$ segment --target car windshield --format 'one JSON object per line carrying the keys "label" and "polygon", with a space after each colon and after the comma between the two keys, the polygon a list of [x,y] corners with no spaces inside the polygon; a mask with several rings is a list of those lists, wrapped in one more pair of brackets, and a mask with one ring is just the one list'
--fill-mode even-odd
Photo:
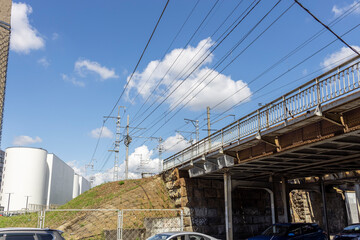
{"label": "car windshield", "polygon": [[345,228],[344,227],[343,233],[360,233],[360,225],[351,225],[353,226],[349,226]]}
{"label": "car windshield", "polygon": [[148,239],[149,240],[162,240],[166,239],[172,235],[173,234],[157,234],[153,236]]}
{"label": "car windshield", "polygon": [[273,225],[266,229],[262,234],[262,235],[269,236],[285,236],[287,234],[289,227],[290,226],[278,225]]}

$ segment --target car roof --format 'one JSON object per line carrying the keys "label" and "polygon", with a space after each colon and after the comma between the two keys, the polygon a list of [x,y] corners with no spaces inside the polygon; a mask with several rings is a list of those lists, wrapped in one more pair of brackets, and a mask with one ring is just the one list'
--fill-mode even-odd
{"label": "car roof", "polygon": [[297,226],[306,225],[319,226],[315,223],[277,223],[273,225],[280,226]]}
{"label": "car roof", "polygon": [[194,232],[180,231],[175,231],[171,232],[163,232],[158,234],[173,234],[171,235],[176,234],[190,234],[197,233],[199,232]]}
{"label": "car roof", "polygon": [[21,227],[17,228],[16,227],[12,228],[0,228],[0,232],[7,232],[20,231],[22,232],[29,231],[33,232],[38,231],[56,231],[61,232],[60,230],[45,228],[28,228],[24,227],[20,228]]}

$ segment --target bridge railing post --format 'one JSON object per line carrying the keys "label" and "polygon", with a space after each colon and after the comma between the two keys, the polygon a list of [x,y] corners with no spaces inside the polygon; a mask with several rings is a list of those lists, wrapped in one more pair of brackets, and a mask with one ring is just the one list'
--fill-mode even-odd
{"label": "bridge railing post", "polygon": [[320,84],[318,79],[316,79],[316,87],[317,101],[317,105],[321,104],[321,97]]}
{"label": "bridge railing post", "polygon": [[261,111],[257,110],[258,120],[258,130],[260,133],[261,129],[261,125],[260,112]]}
{"label": "bridge railing post", "polygon": [[286,101],[285,96],[282,97],[283,111],[283,119],[286,125],[287,121],[287,112]]}

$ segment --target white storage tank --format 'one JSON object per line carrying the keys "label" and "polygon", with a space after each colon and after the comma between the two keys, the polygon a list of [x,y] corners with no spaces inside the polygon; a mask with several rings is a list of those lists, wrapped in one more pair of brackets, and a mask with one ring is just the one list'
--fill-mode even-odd
{"label": "white storage tank", "polygon": [[39,205],[46,205],[48,185],[47,186],[48,168],[46,160],[47,158],[47,151],[43,149],[26,147],[12,147],[7,149],[6,148],[1,191],[1,206],[3,206],[5,211],[11,211],[23,209],[26,209],[26,204]]}
{"label": "white storage tank", "polygon": [[75,198],[80,194],[79,191],[80,188],[79,183],[79,175],[75,173],[73,179],[74,177],[73,184],[73,192],[72,197]]}
{"label": "white storage tank", "polygon": [[83,177],[81,176],[79,176],[79,195],[90,189],[90,182]]}
{"label": "white storage tank", "polygon": [[47,161],[49,172],[48,185],[47,206],[56,205],[61,205],[69,201],[73,198],[73,192],[74,170],[54,154],[47,154]]}

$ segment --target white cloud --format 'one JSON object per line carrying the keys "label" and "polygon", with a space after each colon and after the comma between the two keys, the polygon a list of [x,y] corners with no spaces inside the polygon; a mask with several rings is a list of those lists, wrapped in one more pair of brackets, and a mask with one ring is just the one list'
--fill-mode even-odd
{"label": "white cloud", "polygon": [[99,137],[101,133],[101,138],[111,138],[113,137],[113,133],[105,126],[102,128],[97,128],[93,130],[90,132],[90,136],[94,138],[99,138]]}
{"label": "white cloud", "polygon": [[59,34],[57,33],[53,33],[52,36],[52,40],[57,40],[59,38]]}
{"label": "white cloud", "polygon": [[[347,47],[343,47],[338,51],[336,52],[331,54],[324,59],[322,63],[321,61],[321,66],[327,68],[325,69],[330,69],[335,66],[340,64],[345,61],[350,59],[350,58],[355,56],[355,54],[352,50]],[[358,51],[360,51],[360,47],[358,46],[351,46]]]}
{"label": "white cloud", "polygon": [[38,32],[34,27],[30,25],[28,17],[32,12],[31,6],[24,3],[12,3],[11,22],[11,37],[10,46],[11,50],[15,51],[15,52],[28,54],[32,50],[37,50],[42,48],[46,45],[44,39],[40,36]]}
{"label": "white cloud", "polygon": [[38,62],[39,64],[46,68],[50,65],[50,62],[46,59],[48,58],[44,57],[38,60]]}
{"label": "white cloud", "polygon": [[[357,5],[357,1],[354,1],[354,2],[348,5],[341,7],[339,7],[336,5],[333,6],[332,11],[334,13],[335,17],[342,15],[344,12],[356,6],[354,5]],[[360,8],[356,8],[353,13],[358,14],[360,14]]]}
{"label": "white cloud", "polygon": [[72,83],[73,85],[81,87],[85,87],[85,83],[81,81],[76,80],[76,78],[68,76],[69,75],[63,74],[61,76],[64,81]]}
{"label": "white cloud", "polygon": [[[158,173],[159,159],[157,158],[151,158],[154,153],[151,149],[150,151],[147,146],[143,145],[135,149],[133,153],[129,155],[128,172],[128,179],[137,179],[141,178],[141,173]],[[107,182],[113,181],[113,167],[103,172],[92,175],[94,178],[94,186]],[[125,161],[119,165],[119,178],[124,180],[125,176],[124,172],[125,168]]]}
{"label": "white cloud", "polygon": [[[150,62],[142,73],[136,72],[127,90],[128,99],[131,99],[130,92],[131,90],[135,91],[141,95],[144,99],[147,98],[159,81],[165,76],[161,84],[155,92],[155,98],[160,97],[161,99],[165,95],[170,92],[182,83],[182,85],[167,99],[167,103],[172,108],[174,108],[178,100],[190,93],[188,97],[179,104],[181,106],[191,99],[187,106],[192,110],[202,110],[207,106],[213,106],[227,97],[232,96],[219,107],[220,111],[227,108],[234,104],[249,98],[251,92],[246,83],[240,80],[235,81],[229,76],[223,75],[214,70],[200,85],[194,92],[189,91],[200,82],[211,70],[207,65],[213,61],[214,56],[211,54],[189,78],[185,81],[184,76],[188,76],[183,71],[184,68],[193,70],[201,61],[199,57],[207,55],[213,42],[210,38],[202,40],[196,47],[189,46],[185,49],[175,49],[166,55],[163,61],[155,60]],[[181,55],[173,66],[172,65],[181,51],[183,51]],[[231,95],[240,89],[242,89],[238,94]],[[192,71],[185,70],[187,74]],[[172,66],[171,71],[167,70]],[[171,85],[174,80],[175,84]],[[169,88],[171,89],[165,92]],[[186,67],[189,62],[190,64]]]}
{"label": "white cloud", "polygon": [[99,63],[85,59],[83,60],[79,60],[76,62],[75,63],[75,70],[82,76],[86,75],[87,72],[92,72],[97,74],[100,76],[101,80],[105,80],[111,78],[118,78],[119,76],[115,74],[115,73],[114,69],[109,69],[105,67],[100,65]]}
{"label": "white cloud", "polygon": [[86,175],[85,166],[79,167],[78,165],[78,161],[74,160],[73,161],[67,162],[66,161],[67,165],[69,165],[72,169],[73,167],[74,172],[79,175],[82,176],[86,177]]}
{"label": "white cloud", "polygon": [[38,137],[33,138],[29,136],[19,136],[15,137],[13,141],[13,145],[20,146],[25,146],[30,145],[35,143],[39,143],[43,141],[42,140],[41,138],[37,136]]}
{"label": "white cloud", "polygon": [[181,134],[177,133],[176,134],[175,136],[171,136],[166,139],[163,144],[165,151],[172,152],[178,152],[190,146],[191,145]]}

